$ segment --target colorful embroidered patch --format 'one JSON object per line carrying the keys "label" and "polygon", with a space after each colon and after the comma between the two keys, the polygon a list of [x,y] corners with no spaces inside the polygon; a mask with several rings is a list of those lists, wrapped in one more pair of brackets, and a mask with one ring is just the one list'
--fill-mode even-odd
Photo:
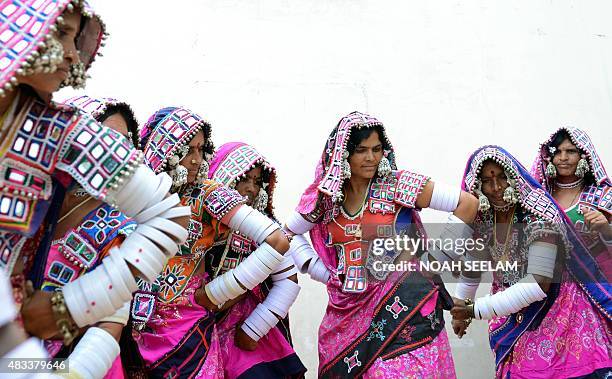
{"label": "colorful embroidered patch", "polygon": [[219,186],[209,193],[204,200],[203,204],[208,213],[215,218],[219,220],[225,216],[228,212],[238,205],[246,203],[246,199],[235,190],[225,187]]}
{"label": "colorful embroidered patch", "polygon": [[139,322],[146,323],[150,318],[152,316],[155,309],[156,296],[154,294],[142,292],[138,291],[139,292],[135,292],[131,308],[131,315],[132,319]]}
{"label": "colorful embroidered patch", "polygon": [[69,173],[86,191],[100,199],[104,199],[109,190],[111,185],[127,173],[126,166],[140,159],[140,153],[132,147],[127,139],[114,130],[103,126],[86,114],[81,114],[78,123],[70,132],[61,150],[61,158],[57,165],[57,167]]}
{"label": "colorful embroidered patch", "polygon": [[199,261],[190,257],[174,256],[176,257],[170,259],[164,268],[161,275],[157,278],[155,283],[159,285],[158,296],[160,301],[164,303],[169,303],[181,295],[198,265]]}
{"label": "colorful embroidered patch", "polygon": [[384,334],[384,328],[387,323],[387,319],[381,319],[380,321],[376,322],[372,321],[370,328],[370,332],[367,338],[367,341],[371,341],[373,339],[378,339],[383,342],[386,337]]}
{"label": "colorful embroidered patch", "polygon": [[386,305],[385,308],[387,311],[391,313],[393,318],[397,319],[402,312],[408,311],[408,307],[403,304],[400,300],[400,296],[395,296],[394,299],[394,303],[391,305]]}
{"label": "colorful embroidered patch", "polygon": [[97,245],[98,250],[102,250],[120,234],[125,235],[129,235],[137,226],[136,222],[126,216],[121,212],[107,204],[104,204],[87,216],[78,228],[78,232],[83,233],[89,238],[91,243]]}
{"label": "colorful embroidered patch", "polygon": [[423,188],[429,180],[429,177],[407,171],[400,171],[395,192],[395,202],[405,207],[412,208],[416,207],[416,201]]}
{"label": "colorful embroidered patch", "polygon": [[367,289],[366,272],[365,267],[361,266],[348,266],[346,272],[346,276],[343,285],[343,292],[352,293],[350,292],[358,293],[363,292]]}
{"label": "colorful embroidered patch", "polygon": [[355,351],[352,356],[343,358],[345,363],[346,363],[348,367],[348,371],[346,372],[350,373],[355,367],[359,367],[363,364],[359,361],[358,357],[359,351]]}

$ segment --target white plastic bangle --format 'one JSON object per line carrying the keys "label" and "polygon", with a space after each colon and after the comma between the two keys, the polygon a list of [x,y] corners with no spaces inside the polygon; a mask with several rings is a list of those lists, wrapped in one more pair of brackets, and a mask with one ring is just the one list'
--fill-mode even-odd
{"label": "white plastic bangle", "polygon": [[557,251],[557,245],[540,241],[535,241],[529,245],[528,252],[528,258],[527,273],[539,275],[550,278],[553,278],[554,274]]}
{"label": "white plastic bangle", "polygon": [[134,173],[123,186],[120,190],[114,193],[112,197],[116,199],[116,203],[117,207],[130,217],[133,217],[145,208],[150,199],[150,192],[152,188],[158,189],[159,180],[155,175],[151,169],[142,164],[137,167]]}
{"label": "white plastic bangle", "polygon": [[[130,197],[134,196],[135,193],[140,193],[140,189],[145,188],[158,187],[158,182],[150,179],[155,179],[155,175],[152,170],[143,164],[140,164],[125,184],[113,196],[118,203],[127,203]],[[143,183],[148,186],[143,187]]]}
{"label": "white plastic bangle", "polygon": [[249,337],[255,341],[258,341],[261,337],[255,333],[251,327],[250,327],[246,322],[242,324],[241,328]]}
{"label": "white plastic bangle", "polygon": [[188,236],[187,230],[180,225],[170,220],[160,217],[156,217],[152,219],[147,221],[146,224],[159,230],[165,233],[171,237],[180,245],[181,245],[187,240]]}
{"label": "white plastic bangle", "polygon": [[[121,279],[119,270],[113,270],[114,264],[110,258],[105,258],[102,262],[100,270],[105,272],[101,277],[104,281],[102,285],[102,291],[109,292],[108,296],[112,303],[113,308],[117,309],[122,306],[122,302],[125,303],[124,299],[131,299],[131,293],[127,288],[127,286]],[[111,267],[108,267],[109,263]]]}
{"label": "white plastic bangle", "polygon": [[147,221],[180,204],[180,200],[179,195],[175,193],[165,198],[163,201],[162,201],[142,211],[137,215],[133,218],[139,223],[145,223]]}
{"label": "white plastic bangle", "polygon": [[80,328],[93,323],[96,321],[88,310],[87,301],[81,288],[80,284],[80,280],[77,280],[67,283],[62,289],[64,296],[66,306],[72,318]]}
{"label": "white plastic bangle", "polygon": [[292,240],[290,244],[290,252],[294,261],[295,265],[300,272],[300,273],[304,274],[308,271],[306,267],[309,261],[312,263],[311,259],[312,259],[318,256],[310,244],[303,235],[295,235]]}
{"label": "white plastic bangle", "polygon": [[529,305],[520,294],[520,293],[517,287],[515,287],[511,286],[511,287],[507,289],[511,294],[508,298],[508,304],[512,311],[511,313],[517,312],[523,308]]}
{"label": "white plastic bangle", "polygon": [[317,257],[312,260],[309,266],[308,271],[309,274],[313,280],[326,284],[328,281],[330,276],[330,272],[322,261]]}
{"label": "white plastic bangle", "polygon": [[290,249],[283,257],[283,258],[279,265],[277,265],[276,272],[277,272],[293,267],[295,267],[294,261],[292,257],[292,253],[293,253]]}
{"label": "white plastic bangle", "polygon": [[255,324],[254,317],[253,319],[249,319],[245,320],[244,325],[250,329],[256,337],[256,338],[250,337],[252,338],[256,341],[258,341],[264,334],[263,332],[259,330],[258,326],[256,325]]}
{"label": "white plastic bangle", "polygon": [[457,284],[455,292],[455,297],[459,299],[471,299],[471,300],[475,299],[475,296],[480,283],[480,277],[475,278],[467,277],[462,274],[460,277],[460,282]]}
{"label": "white plastic bangle", "polygon": [[135,231],[139,233],[158,245],[163,249],[165,255],[173,254],[179,248],[175,241],[173,240],[164,233],[146,224],[140,224]]}
{"label": "white plastic bangle", "polygon": [[158,187],[154,193],[146,207],[147,208],[162,201],[169,192],[171,188],[172,184],[172,179],[167,173],[163,172],[156,176],[158,180]]}
{"label": "white plastic bangle", "polygon": [[277,270],[279,265],[282,261],[280,262],[272,255],[267,252],[266,250],[259,250],[253,253],[256,258],[265,266],[265,268],[271,272]]}
{"label": "white plastic bangle", "polygon": [[286,225],[289,230],[293,233],[297,235],[301,235],[311,230],[315,225],[315,224],[308,221],[298,212],[295,210],[287,220]]}
{"label": "white plastic bangle", "polygon": [[497,296],[490,296],[489,301],[490,305],[493,310],[494,314],[498,316],[502,315],[509,314],[511,313],[511,309],[506,302],[503,301],[507,299],[502,299],[501,297]]}
{"label": "white plastic bangle", "polygon": [[162,270],[168,258],[157,246],[145,237],[134,231],[123,243],[120,248],[121,253],[124,259],[130,263],[142,273],[147,281],[152,282],[154,281]]}
{"label": "white plastic bangle", "polygon": [[247,205],[238,206],[228,223],[228,227],[233,230],[238,230],[244,221],[251,213],[255,211],[253,208]]}
{"label": "white plastic bangle", "polygon": [[98,327],[90,327],[87,331],[73,352],[69,357],[70,365],[75,364],[77,367],[82,365],[91,373],[94,378],[102,378],[108,371],[119,354],[120,350],[119,344],[109,333]]}
{"label": "white plastic bangle", "polygon": [[257,255],[264,254],[268,256],[273,260],[275,261],[274,266],[277,267],[280,265],[284,258],[284,255],[278,252],[271,246],[268,243],[264,242],[252,253]]}
{"label": "white plastic bangle", "polygon": [[271,233],[280,228],[274,221],[261,213],[246,205],[241,205],[228,222],[228,226],[233,230],[238,230],[244,235],[258,244],[261,244]]}
{"label": "white plastic bangle", "polygon": [[275,327],[279,321],[279,318],[264,305],[261,303],[259,304],[258,304],[254,311],[258,313],[266,322],[270,328],[271,329]]}
{"label": "white plastic bangle", "polygon": [[240,286],[232,271],[227,273],[223,275],[227,275],[227,278],[226,282],[233,296],[232,298],[235,298],[239,296],[246,291]]}
{"label": "white plastic bangle", "polygon": [[250,275],[251,273],[255,279],[256,278],[258,284],[266,280],[270,274],[270,270],[258,260],[253,260],[247,261],[245,260],[238,265],[234,270],[237,271],[248,270]]}
{"label": "white plastic bangle", "polygon": [[182,217],[186,217],[191,216],[191,208],[188,206],[176,206],[166,211],[159,216],[160,218],[171,219]]}
{"label": "white plastic bangle", "polygon": [[94,270],[88,275],[82,277],[81,286],[80,287],[86,300],[87,307],[96,321],[109,315],[113,314],[116,310],[113,306],[111,301],[107,295],[106,291],[100,289],[98,285],[102,279],[100,274],[105,274],[104,270]]}
{"label": "white plastic bangle", "polygon": [[[134,276],[126,262],[123,258],[121,251],[118,247],[112,247],[109,253],[109,256],[113,263],[108,266],[109,271],[108,272],[114,285],[116,284],[114,278],[118,279],[121,278],[122,285],[120,289],[122,299],[131,299],[131,294],[138,289],[138,286]],[[111,268],[114,271],[110,271]],[[127,288],[127,296],[126,294],[126,290]]]}
{"label": "white plastic bangle", "polygon": [[130,302],[127,302],[120,308],[111,316],[101,319],[100,322],[110,322],[120,324],[124,326],[126,326],[129,318],[130,306]]}
{"label": "white plastic bangle", "polygon": [[461,192],[460,188],[455,187],[444,184],[435,181],[429,206],[429,208],[445,212],[451,212],[455,210],[458,205]]}
{"label": "white plastic bangle", "polygon": [[[229,288],[226,287],[223,277],[218,277],[208,284],[211,286],[209,287],[211,295],[217,300],[216,305],[222,304],[233,298]],[[246,292],[244,291],[239,294]]]}
{"label": "white plastic bangle", "polygon": [[295,266],[291,266],[290,268],[285,270],[285,271],[275,273],[271,275],[271,278],[273,282],[284,280],[292,276],[297,274],[297,270]]}
{"label": "white plastic bangle", "polygon": [[262,337],[266,335],[269,330],[270,330],[268,325],[265,321],[260,315],[255,312],[254,312],[250,315],[254,317],[249,317],[249,326],[255,327],[254,328],[256,332],[256,333]]}
{"label": "white plastic bangle", "polygon": [[240,284],[245,287],[251,289],[255,287],[260,283],[257,278],[253,275],[247,270],[238,270],[234,269],[233,272],[234,276],[239,283]]}
{"label": "white plastic bangle", "polygon": [[226,277],[221,276],[216,282],[216,287],[218,291],[219,291],[221,295],[216,297],[219,298],[220,296],[223,300],[223,303],[232,299],[233,297],[231,292],[227,285],[226,281],[225,280]]}

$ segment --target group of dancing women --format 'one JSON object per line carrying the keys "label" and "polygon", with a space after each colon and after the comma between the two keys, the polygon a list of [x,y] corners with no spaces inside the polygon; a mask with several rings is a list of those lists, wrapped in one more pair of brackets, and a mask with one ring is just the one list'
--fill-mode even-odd
{"label": "group of dancing women", "polygon": [[[266,147],[235,141],[216,146],[211,139],[212,125],[193,111],[179,106],[162,107],[140,126],[127,101],[82,95],[60,102],[51,98],[63,86],[83,87],[89,69],[106,38],[105,25],[84,0],[0,0],[0,357],[13,359],[68,358],[69,370],[45,374],[19,373],[20,377],[125,378],[301,378],[307,370],[293,348],[288,312],[300,293],[298,271],[325,286],[329,298],[318,336],[320,378],[455,378],[456,373],[442,312],[450,311],[453,332],[462,338],[472,322],[487,321],[497,378],[609,378],[612,374],[612,347],[610,286],[612,231],[612,184],[589,136],[578,128],[560,128],[542,143],[530,171],[502,147],[490,145],[476,149],[467,160],[461,188],[396,166],[396,153],[381,120],[359,111],[343,116],[332,130],[316,166],[314,178],[287,219],[278,219],[274,209],[277,174],[273,163],[265,158]],[[405,236],[415,240],[428,234],[418,214],[425,207],[449,214],[437,237],[457,239],[483,238],[483,248],[464,253],[441,245],[419,250],[385,249],[382,255],[371,253],[372,240]],[[426,263],[479,261],[516,262],[513,268],[494,272],[490,295],[475,298],[482,272],[458,270],[456,292],[449,294],[437,270],[376,271],[375,264],[403,261]]]}

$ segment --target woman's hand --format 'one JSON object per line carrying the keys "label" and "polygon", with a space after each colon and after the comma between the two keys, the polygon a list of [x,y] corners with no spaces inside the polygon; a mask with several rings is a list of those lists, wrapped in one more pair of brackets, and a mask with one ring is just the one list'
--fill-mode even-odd
{"label": "woman's hand", "polygon": [[586,209],[583,213],[584,217],[584,222],[587,227],[592,231],[601,233],[606,240],[612,239],[612,228],[609,223],[605,215],[597,210],[590,209]]}
{"label": "woman's hand", "polygon": [[206,283],[203,283],[201,287],[195,292],[195,299],[197,303],[206,309],[211,312],[216,312],[220,309],[211,301],[206,293],[205,288]]}
{"label": "woman's hand", "polygon": [[236,346],[243,350],[252,351],[256,350],[258,346],[258,342],[254,340],[245,333],[242,329],[240,325],[239,325],[236,330],[234,341]]}
{"label": "woman's hand", "polygon": [[460,320],[465,320],[469,319],[472,315],[469,314],[467,307],[464,300],[462,300],[454,298],[454,305],[450,312],[453,317],[453,319]]}
{"label": "woman's hand", "polygon": [[469,325],[469,323],[465,320],[459,320],[453,319],[452,322],[452,327],[454,332],[458,337],[460,340],[466,333],[466,331]]}
{"label": "woman's hand", "polygon": [[57,327],[54,313],[52,309],[51,299],[54,292],[39,291],[32,291],[31,288],[27,292],[26,299],[25,297],[21,309],[21,315],[26,332],[41,339],[50,339],[58,334],[58,327]]}

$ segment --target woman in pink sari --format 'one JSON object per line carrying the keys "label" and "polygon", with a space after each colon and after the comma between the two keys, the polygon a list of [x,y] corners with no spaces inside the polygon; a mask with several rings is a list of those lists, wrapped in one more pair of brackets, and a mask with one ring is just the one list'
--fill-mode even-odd
{"label": "woman in pink sari", "polygon": [[457,288],[455,306],[452,311],[454,331],[461,336],[472,318],[489,320],[490,345],[496,357],[496,378],[607,378],[612,372],[612,344],[610,324],[611,303],[609,278],[605,276],[566,216],[549,194],[535,181],[518,161],[502,148],[495,146],[485,146],[475,151],[469,159],[464,177],[464,189],[479,196],[481,207],[474,224],[476,235],[484,240],[485,250],[468,254],[469,259],[516,263],[515,267],[494,271],[492,294],[474,300],[480,278],[479,271],[463,272]]}
{"label": "woman in pink sari", "polygon": [[[136,229],[138,223],[110,205],[94,199],[80,186],[76,186],[67,193],[62,204],[48,255],[43,279],[42,290],[51,292],[59,290],[67,283],[77,279],[101,264],[112,248],[121,244],[127,235]],[[98,99],[83,95],[64,101],[66,105],[73,106],[89,114],[104,125],[118,132],[133,142],[138,130],[138,123],[131,108],[127,103],[108,98]],[[127,323],[129,316],[129,301],[124,306],[111,316],[101,320],[96,326],[108,332],[119,342],[123,328]],[[62,341],[58,339],[45,340],[45,346],[53,358],[70,358],[70,354],[78,347],[82,349],[84,345],[79,345],[80,337],[67,346],[63,346]],[[106,378],[122,378],[124,375],[120,357],[116,357],[111,368],[106,374]]]}
{"label": "woman in pink sari", "polygon": [[[236,361],[224,362],[216,322],[216,313],[229,309],[236,303],[242,300],[245,293],[253,290],[271,274],[277,274],[290,258],[282,256],[289,248],[288,240],[276,223],[258,211],[245,204],[246,200],[238,192],[207,179],[210,158],[213,148],[210,138],[211,126],[191,110],[178,107],[167,107],[156,112],[141,129],[140,142],[147,164],[157,173],[168,171],[173,179],[171,191],[179,194],[182,204],[191,206],[191,218],[188,239],[177,256],[169,260],[161,274],[153,284],[141,282],[141,290],[134,295],[131,312],[137,345],[144,362],[145,373],[152,377],[201,378],[248,377],[252,357],[246,352]],[[220,240],[223,245],[229,229],[238,231],[256,244],[250,254],[236,266],[214,277],[207,269],[205,262],[208,256],[218,252],[214,248]],[[232,341],[225,341],[245,350],[251,350],[254,342],[246,331],[236,324]],[[269,346],[279,357],[289,356],[293,351],[280,335],[278,341],[286,344]],[[262,312],[255,326],[260,330],[269,324],[279,320],[270,312]],[[265,364],[257,367],[265,375],[272,371]]]}
{"label": "woman in pink sari", "polygon": [[608,277],[612,276],[612,214],[612,183],[590,137],[583,131],[577,128],[563,127],[552,134],[541,146],[536,159],[532,167],[531,174],[552,196],[562,208],[573,223],[588,248]]}
{"label": "woman in pink sari", "polygon": [[[403,252],[393,249],[378,254],[368,250],[373,240],[406,234],[411,238],[421,238],[424,234],[417,210],[426,207],[451,212],[447,226],[442,233],[459,237],[471,235],[471,229],[464,222],[471,222],[477,211],[477,199],[459,189],[432,182],[425,176],[395,168],[395,154],[382,123],[372,116],[355,111],[341,119],[330,135],[317,167],[313,184],[307,188],[295,213],[287,220],[287,229],[295,235],[291,244],[297,268],[327,285],[329,303],[319,331],[319,376],[325,378],[452,378],[456,375],[442,315],[442,309],[450,309],[451,300],[438,276],[424,275],[417,271],[391,272],[381,269],[381,264],[415,256],[416,252]],[[440,249],[420,254],[422,261],[447,261],[460,259],[454,251]],[[301,235],[309,230],[315,252]]]}
{"label": "woman in pink sari", "polygon": [[[241,300],[217,316],[217,328],[226,378],[243,378],[254,377],[278,378],[301,377],[306,370],[291,347],[287,312],[297,297],[299,290],[297,283],[297,272],[289,256],[284,267],[277,268],[278,273],[244,295]],[[247,198],[247,204],[274,220],[273,203],[273,196],[276,183],[276,170],[255,148],[243,143],[235,142],[222,145],[216,152],[212,160],[209,175],[211,179],[221,184],[234,189]],[[214,278],[241,263],[255,248],[256,244],[238,232],[223,227],[205,256],[206,271]],[[267,310],[271,311],[280,318],[277,324],[264,333],[254,332],[259,313]],[[237,327],[245,330],[254,342],[245,350],[237,346],[233,341]],[[279,301],[287,304],[281,308],[275,306]]]}

